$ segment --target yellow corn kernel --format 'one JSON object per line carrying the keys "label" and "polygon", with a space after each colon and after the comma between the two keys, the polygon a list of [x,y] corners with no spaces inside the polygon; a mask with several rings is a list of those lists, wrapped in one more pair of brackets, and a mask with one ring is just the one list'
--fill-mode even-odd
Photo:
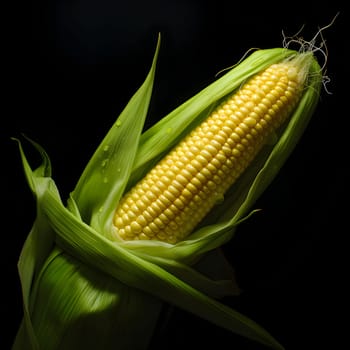
{"label": "yellow corn kernel", "polygon": [[[116,210],[114,220],[117,235],[123,240],[142,239],[152,239],[175,243],[187,237],[248,166],[269,138],[269,135],[285,121],[299,99],[304,83],[303,75],[300,67],[293,60],[271,65],[271,66],[251,79],[237,92],[231,96],[223,103],[200,125],[195,129],[182,141],[137,184],[124,196]],[[134,205],[134,197],[145,206]]]}

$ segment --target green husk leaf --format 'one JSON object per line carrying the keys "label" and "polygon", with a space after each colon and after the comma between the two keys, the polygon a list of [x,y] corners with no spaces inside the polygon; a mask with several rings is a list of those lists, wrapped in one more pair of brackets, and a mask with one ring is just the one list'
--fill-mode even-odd
{"label": "green husk leaf", "polygon": [[[30,316],[30,299],[32,284],[41,267],[51,250],[54,244],[54,234],[50,226],[45,219],[40,206],[38,204],[37,209],[37,217],[22,249],[18,263],[18,269],[22,290],[24,319],[20,327],[15,343],[19,344],[18,349],[25,349],[23,342],[29,347],[34,349],[38,349],[38,345]],[[19,139],[14,139],[18,144],[26,177],[29,185],[33,193],[38,197],[46,191],[49,183],[48,179],[51,174],[51,166],[49,158],[40,145],[28,139],[40,153],[42,158],[42,164],[33,172],[26,158]]]}
{"label": "green husk leaf", "polygon": [[148,109],[152,91],[156,65],[160,43],[160,36],[159,36],[156,50],[151,68],[145,81],[131,99],[99,146],[86,167],[71,195],[79,209],[82,219],[103,234],[110,235],[113,210],[121,197],[126,186],[131,172]]}

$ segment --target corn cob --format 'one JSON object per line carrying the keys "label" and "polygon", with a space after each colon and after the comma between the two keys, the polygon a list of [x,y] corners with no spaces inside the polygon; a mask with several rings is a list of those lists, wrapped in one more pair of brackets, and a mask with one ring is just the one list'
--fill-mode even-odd
{"label": "corn cob", "polygon": [[[222,267],[227,267],[215,250],[230,239],[237,225],[244,217],[254,202],[271,181],[298,141],[317,103],[322,80],[322,71],[311,52],[299,53],[281,48],[257,51],[229,72],[169,114],[144,133],[142,131],[151,95],[159,46],[159,41],[151,69],[145,81],[131,99],[97,149],[80,178],[65,207],[52,177],[49,157],[39,144],[32,142],[42,156],[42,164],[33,171],[19,142],[20,153],[28,183],[37,200],[37,217],[21,253],[18,266],[22,289],[24,316],[12,350],[33,349],[74,349],[78,346],[85,349],[147,349],[151,333],[159,323],[158,317],[163,301],[177,306],[228,330],[279,350],[284,349],[267,331],[245,316],[213,299],[234,293],[230,273],[222,273]],[[189,235],[197,223],[225,195],[223,206],[217,210],[213,225],[204,225],[186,240],[170,247],[159,240],[175,243]],[[191,126],[198,123],[210,107],[227,98],[202,125],[192,132]],[[212,253],[209,260],[197,270],[198,265],[192,266],[205,253]],[[276,143],[268,145],[262,153],[258,153],[276,129]],[[130,188],[149,170],[148,175],[122,199],[125,188]],[[257,72],[262,71],[233,96],[227,97]],[[185,133],[190,135],[171,152],[171,148]],[[229,193],[224,193],[244,171],[244,175]],[[154,161],[170,151],[170,153],[152,170]],[[293,108],[289,121],[277,131],[284,122]],[[171,134],[164,135],[164,130],[173,130]],[[257,154],[252,166],[247,166]],[[110,242],[111,235],[117,242]]]}
{"label": "corn cob", "polygon": [[133,188],[124,196],[116,210],[114,220],[117,235],[124,240],[158,240],[174,244],[187,237],[212,208],[224,195],[248,166],[270,137],[270,135],[284,123],[299,100],[306,79],[305,67],[294,59],[274,64],[252,78],[237,92],[220,104],[202,124],[197,127],[164,158]]}

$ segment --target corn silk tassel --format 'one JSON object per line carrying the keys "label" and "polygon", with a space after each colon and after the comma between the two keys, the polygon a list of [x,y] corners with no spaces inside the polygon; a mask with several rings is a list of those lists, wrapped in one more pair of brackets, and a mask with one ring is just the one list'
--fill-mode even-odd
{"label": "corn silk tassel", "polygon": [[[26,178],[37,200],[37,217],[22,250],[18,265],[22,288],[24,316],[14,343],[13,349],[138,349],[147,349],[156,326],[162,305],[175,305],[230,331],[276,349],[284,349],[267,331],[253,321],[218,301],[220,297],[238,294],[230,268],[224,269],[225,261],[216,249],[232,238],[238,224],[253,212],[253,204],[271,182],[299,140],[317,104],[322,83],[322,70],[315,59],[311,49],[301,52],[280,48],[256,51],[202,91],[181,105],[149,129],[142,133],[151,95],[159,46],[159,40],[151,69],[145,81],[126,106],[92,157],[65,205],[51,176],[51,168],[48,156],[38,144],[31,141],[42,157],[42,164],[33,171],[18,140]],[[139,224],[148,214],[125,213],[126,193],[133,193],[142,186],[140,181],[147,173],[151,174],[157,163],[194,130],[213,112],[219,114],[218,106],[225,107],[230,99],[244,89],[243,84],[272,66],[281,64],[288,67],[287,72],[297,86],[297,97],[293,97],[291,106],[286,109],[280,122],[271,131],[239,174],[230,177],[229,165],[221,169],[227,178],[236,177],[224,189],[219,186],[220,178],[213,188],[218,190],[202,201],[212,202],[192,226],[188,226],[188,216],[182,223],[171,225],[175,229],[163,240],[167,228],[158,225],[155,231],[145,230],[141,232]],[[248,105],[254,108],[254,98],[264,104],[271,97],[244,96],[251,99]],[[226,155],[231,153],[226,146],[234,141],[232,134],[220,147]],[[250,128],[256,124],[251,115],[239,126]],[[138,237],[127,236],[131,229]],[[210,190],[211,185],[207,183],[203,185]],[[257,94],[265,93],[260,89]]]}

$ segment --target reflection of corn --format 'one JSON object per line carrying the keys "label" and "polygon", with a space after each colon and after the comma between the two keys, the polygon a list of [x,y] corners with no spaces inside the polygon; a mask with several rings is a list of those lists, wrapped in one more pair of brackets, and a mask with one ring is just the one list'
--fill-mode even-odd
{"label": "reflection of corn", "polygon": [[185,238],[204,217],[235,181],[250,163],[274,130],[284,122],[297,102],[304,85],[304,78],[296,61],[290,61],[274,64],[251,79],[237,92],[223,103],[199,126],[195,129],[162,160],[133,188],[122,199],[115,213],[114,222],[118,236],[124,240],[145,239],[154,239],[171,243],[175,243]]}

